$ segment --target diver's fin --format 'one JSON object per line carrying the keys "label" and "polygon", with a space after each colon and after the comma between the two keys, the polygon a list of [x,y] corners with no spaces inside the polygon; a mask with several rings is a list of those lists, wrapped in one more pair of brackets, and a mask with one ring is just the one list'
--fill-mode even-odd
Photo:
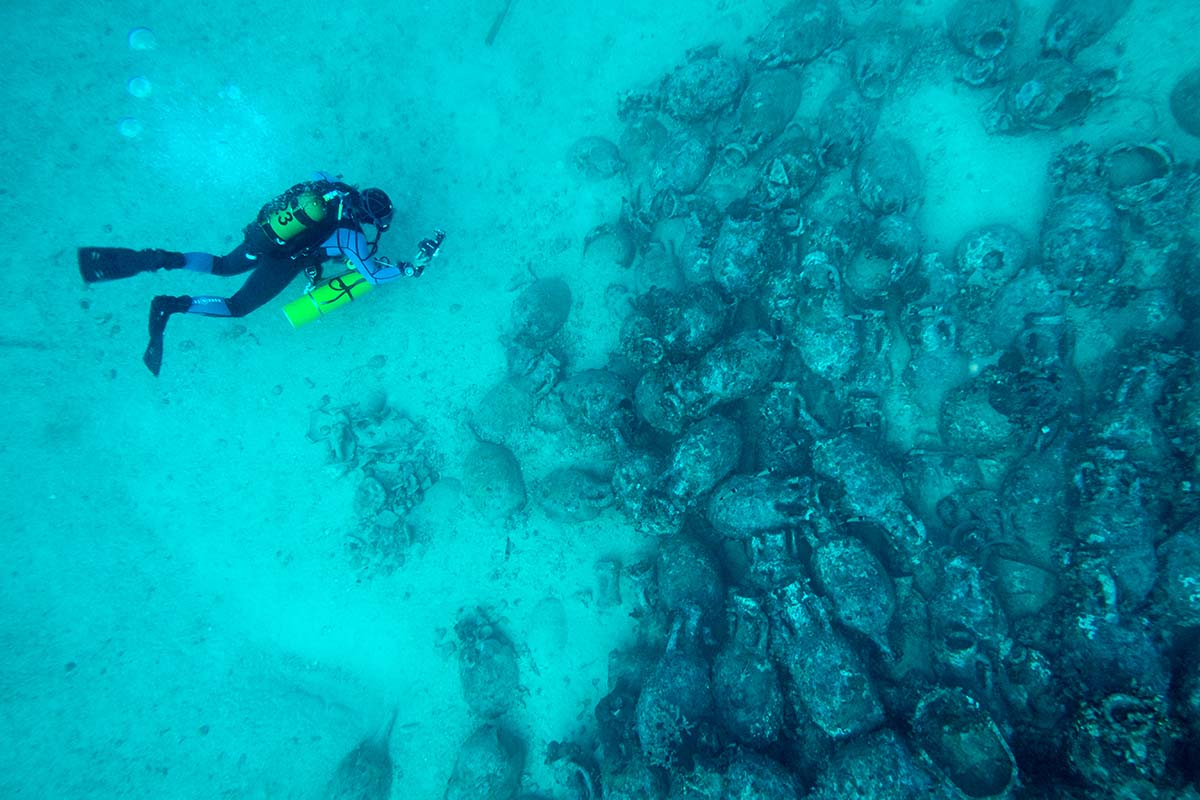
{"label": "diver's fin", "polygon": [[87,247],[78,249],[78,261],[81,276],[85,282],[90,283],[113,280],[128,277],[142,272],[160,269],[171,269],[183,267],[186,259],[183,254],[158,249],[136,250],[124,248]]}
{"label": "diver's fin", "polygon": [[149,319],[149,342],[143,356],[143,361],[153,375],[158,376],[162,366],[164,332],[170,315],[176,313],[184,313],[191,307],[192,301],[191,296],[156,296],[151,303]]}

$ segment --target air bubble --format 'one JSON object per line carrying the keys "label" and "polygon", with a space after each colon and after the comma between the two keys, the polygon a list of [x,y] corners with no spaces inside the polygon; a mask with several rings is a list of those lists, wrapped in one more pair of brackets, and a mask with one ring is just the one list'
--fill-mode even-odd
{"label": "air bubble", "polygon": [[136,138],[141,134],[144,128],[143,124],[139,119],[128,117],[121,120],[118,124],[118,129],[121,135],[127,138]]}
{"label": "air bubble", "polygon": [[129,30],[128,37],[128,43],[131,50],[140,51],[156,49],[156,38],[152,31],[147,28],[141,27]]}
{"label": "air bubble", "polygon": [[144,98],[149,97],[152,91],[152,83],[145,77],[139,76],[128,80],[127,89],[130,95],[137,98]]}

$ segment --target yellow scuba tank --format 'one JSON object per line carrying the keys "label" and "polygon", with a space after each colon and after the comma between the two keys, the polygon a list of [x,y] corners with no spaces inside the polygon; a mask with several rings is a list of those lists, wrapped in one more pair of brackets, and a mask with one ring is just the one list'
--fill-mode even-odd
{"label": "yellow scuba tank", "polygon": [[341,192],[336,189],[329,189],[330,184],[307,183],[296,185],[283,194],[263,206],[255,222],[270,242],[281,248],[298,250],[311,245],[319,238],[331,231],[340,212]]}
{"label": "yellow scuba tank", "polygon": [[284,312],[293,327],[297,329],[321,317],[330,312],[359,298],[375,287],[357,271],[352,270],[321,282],[302,296],[284,306]]}

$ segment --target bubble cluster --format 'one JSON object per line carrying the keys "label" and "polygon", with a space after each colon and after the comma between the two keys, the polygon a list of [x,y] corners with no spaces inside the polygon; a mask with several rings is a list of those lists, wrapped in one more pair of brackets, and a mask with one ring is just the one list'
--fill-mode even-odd
{"label": "bubble cluster", "polygon": [[[134,52],[143,52],[157,49],[157,41],[155,35],[148,27],[134,27],[127,33],[127,41],[129,49]],[[150,97],[153,91],[153,85],[148,77],[141,75],[136,75],[128,80],[126,84],[126,91],[132,97],[138,99],[145,99]],[[144,124],[140,119],[131,116],[120,119],[117,124],[117,128],[120,135],[128,139],[138,138],[144,132]]]}

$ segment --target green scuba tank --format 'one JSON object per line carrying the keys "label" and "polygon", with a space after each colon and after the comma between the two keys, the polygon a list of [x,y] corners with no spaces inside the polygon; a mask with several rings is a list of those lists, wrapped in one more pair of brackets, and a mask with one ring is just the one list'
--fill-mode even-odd
{"label": "green scuba tank", "polygon": [[357,271],[352,270],[321,282],[308,291],[302,296],[284,305],[284,312],[292,326],[297,329],[359,298],[373,289],[373,285]]}
{"label": "green scuba tank", "polygon": [[262,207],[255,223],[271,243],[281,250],[297,252],[316,243],[327,236],[336,228],[341,210],[343,191],[329,183],[321,182],[309,182],[294,186]]}

